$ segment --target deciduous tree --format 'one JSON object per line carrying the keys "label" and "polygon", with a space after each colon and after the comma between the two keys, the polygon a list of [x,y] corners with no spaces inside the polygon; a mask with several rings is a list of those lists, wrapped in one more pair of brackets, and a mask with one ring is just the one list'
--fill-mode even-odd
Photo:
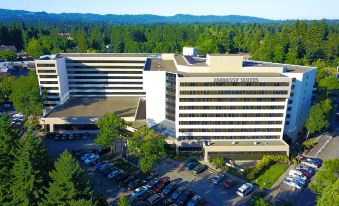
{"label": "deciduous tree", "polygon": [[117,140],[122,138],[121,134],[123,134],[125,130],[127,125],[126,121],[116,114],[114,113],[109,113],[111,114],[107,114],[98,120],[96,124],[98,126],[99,130],[99,134],[95,141],[95,144],[102,146],[103,148],[106,147],[111,146],[112,148],[116,146]]}
{"label": "deciduous tree", "polygon": [[154,164],[155,163],[161,161],[164,156],[165,156],[164,141],[163,137],[158,134],[154,131],[146,127],[142,127],[137,131],[130,137],[128,139],[128,148],[129,152],[135,155],[140,158],[140,167],[143,172],[146,172],[150,170]]}

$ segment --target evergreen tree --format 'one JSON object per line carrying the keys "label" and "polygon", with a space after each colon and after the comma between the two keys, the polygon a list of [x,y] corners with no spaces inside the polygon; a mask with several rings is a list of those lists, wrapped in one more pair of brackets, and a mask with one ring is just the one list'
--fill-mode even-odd
{"label": "evergreen tree", "polygon": [[78,163],[67,150],[61,154],[59,158],[55,163],[55,169],[49,173],[50,175],[51,181],[44,199],[41,205],[54,206],[66,206],[70,205],[72,201],[84,201],[91,200],[92,194],[89,182],[86,178],[83,170]]}
{"label": "evergreen tree", "polygon": [[87,45],[86,34],[84,30],[80,30],[77,35],[77,51],[81,53],[87,52],[86,51],[88,47]]}
{"label": "evergreen tree", "polygon": [[11,181],[10,172],[13,166],[14,162],[14,151],[16,147],[17,143],[18,136],[16,132],[11,128],[11,121],[9,117],[4,113],[0,118],[0,205],[4,204],[4,203],[9,201],[10,189],[10,183]]}
{"label": "evergreen tree", "polygon": [[42,197],[44,192],[44,188],[47,184],[48,172],[50,166],[47,152],[42,143],[41,139],[37,138],[32,132],[27,132],[20,140],[19,145],[17,150],[15,153],[15,161],[14,166],[12,172],[11,194],[12,204],[15,205],[23,205],[21,206],[35,205],[39,202]]}

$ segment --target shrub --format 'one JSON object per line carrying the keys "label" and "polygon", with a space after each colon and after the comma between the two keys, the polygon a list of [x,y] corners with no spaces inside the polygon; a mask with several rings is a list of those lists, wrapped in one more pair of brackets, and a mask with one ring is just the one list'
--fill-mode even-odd
{"label": "shrub", "polygon": [[219,156],[217,156],[212,159],[212,163],[216,168],[220,168],[220,167],[224,166],[224,161],[223,157]]}
{"label": "shrub", "polygon": [[313,148],[316,144],[317,143],[313,140],[315,139],[307,139],[309,140],[305,140],[303,143],[304,148],[309,150],[309,149]]}

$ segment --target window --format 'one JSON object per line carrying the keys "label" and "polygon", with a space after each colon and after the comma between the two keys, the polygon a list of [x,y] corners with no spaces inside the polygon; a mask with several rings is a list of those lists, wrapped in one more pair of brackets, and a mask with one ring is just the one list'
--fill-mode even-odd
{"label": "window", "polygon": [[288,121],[286,121],[285,125],[289,125],[290,122]]}
{"label": "window", "polygon": [[266,90],[213,90],[208,91],[204,90],[199,90],[193,91],[189,90],[191,91],[180,91],[180,94],[183,95],[229,95],[248,94],[252,95],[261,94],[287,94],[288,92],[289,91],[283,90],[276,90],[272,91]]}
{"label": "window", "polygon": [[58,84],[58,81],[40,81],[40,84]]}
{"label": "window", "polygon": [[292,78],[292,82],[295,82],[296,80],[296,78]]}
{"label": "window", "polygon": [[290,114],[288,114],[287,113],[286,118],[290,118]]}
{"label": "window", "polygon": [[291,85],[293,86],[290,88],[295,89],[295,85]]}
{"label": "window", "polygon": [[292,98],[294,95],[294,93],[292,91],[290,95]]}
{"label": "window", "polygon": [[55,67],[55,64],[39,64],[38,62],[37,67]]}
{"label": "window", "polygon": [[37,70],[39,74],[40,73],[56,73],[56,70]]}
{"label": "window", "polygon": [[293,109],[290,107],[288,107],[287,111],[291,111]]}
{"label": "window", "polygon": [[293,102],[293,100],[288,100],[288,104],[292,104]]}
{"label": "window", "polygon": [[56,78],[59,76],[55,75],[41,75],[38,77],[43,78]]}

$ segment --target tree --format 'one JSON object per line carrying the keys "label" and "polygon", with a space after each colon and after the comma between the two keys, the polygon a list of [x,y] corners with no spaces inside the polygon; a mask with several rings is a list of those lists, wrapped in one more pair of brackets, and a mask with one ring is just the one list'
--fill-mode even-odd
{"label": "tree", "polygon": [[9,97],[12,91],[12,86],[14,82],[17,79],[14,77],[4,77],[0,79],[0,103],[3,103],[5,99]]}
{"label": "tree", "polygon": [[44,55],[43,47],[42,46],[38,40],[34,38],[32,38],[29,42],[26,50],[28,54],[34,58],[37,58],[43,55]]}
{"label": "tree", "polygon": [[38,82],[35,72],[30,72],[28,76],[22,76],[15,80],[12,87],[12,92],[9,97],[17,111],[28,117],[28,122],[30,126],[34,126],[32,124],[36,118],[42,114],[43,104],[42,97],[40,93]]}
{"label": "tree", "polygon": [[16,132],[11,128],[11,121],[9,117],[4,113],[3,114],[0,118],[0,205],[4,203],[9,201],[10,189],[10,178],[11,180],[10,172],[12,169],[14,162],[14,151],[16,147],[17,143],[18,136]]}
{"label": "tree", "polygon": [[121,138],[121,134],[125,131],[127,125],[126,121],[116,114],[114,113],[109,113],[111,114],[107,114],[98,120],[96,124],[98,126],[99,130],[99,134],[95,141],[95,144],[102,146],[103,148],[106,147],[111,146],[112,149],[116,146],[117,140]]}
{"label": "tree", "polygon": [[69,206],[92,206],[94,205],[92,200],[89,200],[82,199],[78,200],[73,200],[69,201]]}
{"label": "tree", "polygon": [[78,163],[67,150],[61,154],[59,158],[54,164],[55,169],[49,173],[51,181],[47,190],[47,194],[45,195],[45,199],[43,200],[42,205],[70,205],[74,201],[80,201],[91,200],[92,194],[89,182],[86,177],[83,170]]}
{"label": "tree", "polygon": [[214,164],[216,168],[220,168],[220,167],[224,166],[224,161],[223,157],[219,156],[217,156],[212,159],[213,166]]}
{"label": "tree", "polygon": [[50,167],[49,160],[47,152],[42,143],[41,139],[36,137],[32,132],[27,132],[20,140],[19,145],[17,150],[15,153],[15,161],[12,172],[11,194],[11,203],[14,205],[37,205],[42,197],[44,192],[44,188],[47,184],[48,180],[48,168]]}
{"label": "tree", "polygon": [[131,206],[130,202],[128,201],[124,195],[120,195],[119,202],[118,201],[118,206]]}
{"label": "tree", "polygon": [[328,127],[329,125],[329,116],[332,110],[332,103],[331,99],[325,99],[314,105],[311,108],[306,121],[305,126],[308,132],[307,137],[311,134],[315,132],[321,131],[323,129]]}
{"label": "tree", "polygon": [[143,172],[146,172],[150,170],[154,164],[155,163],[161,161],[164,156],[165,156],[164,141],[163,137],[158,134],[154,131],[146,127],[143,127],[138,130],[130,137],[128,139],[128,149],[130,153],[135,155],[140,158],[140,167]]}
{"label": "tree", "polygon": [[7,49],[3,51],[0,51],[0,59],[4,60],[5,61],[15,61],[17,60],[17,56],[16,53],[9,49]]}
{"label": "tree", "polygon": [[331,75],[333,76],[329,76],[325,77],[319,81],[319,87],[325,90],[326,91],[335,90],[339,89],[339,81],[337,80],[335,75]]}
{"label": "tree", "polygon": [[86,38],[86,34],[84,30],[80,30],[77,35],[77,51],[81,53],[82,53],[86,52],[87,48],[88,48]]}
{"label": "tree", "polygon": [[339,159],[336,158],[331,160],[325,161],[323,163],[323,168],[317,172],[314,178],[314,182],[310,184],[310,189],[315,193],[320,193],[320,195],[317,199],[317,205],[319,206],[336,205],[339,201],[338,190],[339,192]]}

